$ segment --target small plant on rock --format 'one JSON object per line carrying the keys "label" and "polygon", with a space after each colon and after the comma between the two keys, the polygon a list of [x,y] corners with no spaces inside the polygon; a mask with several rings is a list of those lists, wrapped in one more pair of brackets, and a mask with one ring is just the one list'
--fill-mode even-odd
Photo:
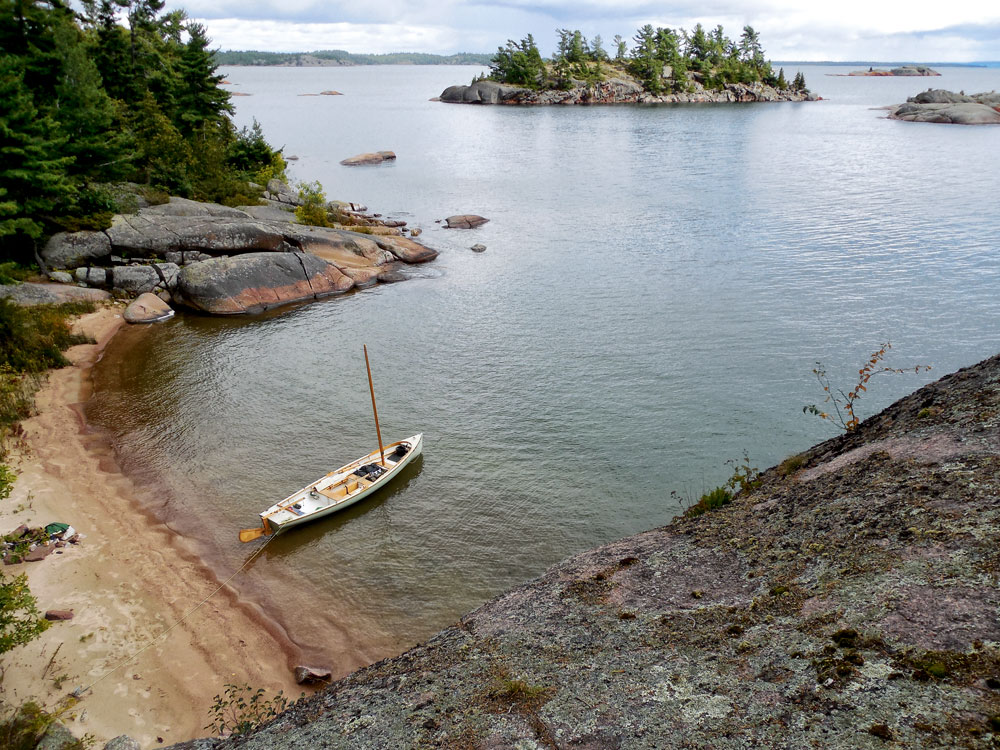
{"label": "small plant on rock", "polygon": [[254,691],[249,684],[242,685],[226,684],[224,694],[215,696],[213,705],[209,711],[212,721],[204,728],[215,732],[220,736],[225,736],[246,733],[274,718],[289,706],[289,700],[280,692],[268,699],[263,688]]}
{"label": "small plant on rock", "polygon": [[854,430],[860,422],[860,418],[856,415],[855,405],[863,393],[867,392],[867,386],[872,377],[883,374],[901,374],[911,371],[918,374],[921,370],[928,371],[932,368],[926,365],[918,365],[906,368],[892,368],[880,364],[891,347],[891,342],[886,342],[881,345],[880,349],[872,353],[863,367],[859,370],[857,383],[847,392],[832,385],[827,372],[820,361],[812,371],[826,395],[823,404],[832,404],[832,412],[824,410],[814,404],[803,406],[803,412],[831,421],[846,432]]}

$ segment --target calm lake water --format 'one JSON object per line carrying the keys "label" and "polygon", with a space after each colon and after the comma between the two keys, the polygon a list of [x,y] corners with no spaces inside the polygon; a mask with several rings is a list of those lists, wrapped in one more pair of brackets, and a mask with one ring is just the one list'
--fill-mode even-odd
{"label": "calm lake water", "polygon": [[[259,510],[376,445],[361,347],[368,343],[386,442],[423,431],[426,454],[387,490],[349,511],[276,539],[236,585],[280,621],[309,657],[347,669],[401,650],[452,623],[463,613],[577,551],[668,522],[688,500],[723,482],[744,451],[762,469],[835,433],[831,426],[801,412],[822,397],[810,370],[821,359],[843,387],[878,343],[891,339],[894,365],[933,364],[931,374],[891,376],[873,384],[858,410],[867,416],[923,383],[1000,351],[1000,277],[997,242],[1000,129],[894,123],[872,108],[897,102],[930,86],[970,92],[998,88],[1000,69],[947,68],[935,79],[829,77],[850,68],[805,67],[807,82],[825,101],[803,104],[541,108],[472,107],[428,102],[449,84],[468,82],[478,70],[470,67],[230,68],[239,125],[259,120],[271,141],[293,156],[292,179],[323,182],[329,197],[356,201],[425,230],[421,239],[442,252],[408,281],[252,318],[179,317],[164,325],[129,329],[115,339],[99,367],[89,418],[111,434],[123,466],[148,492],[145,502],[223,572],[239,567],[254,548],[237,543],[237,529],[256,525]],[[340,167],[342,157],[385,148],[397,152],[398,161],[374,168]],[[456,213],[484,214],[491,222],[474,231],[444,230],[434,221]],[[332,88],[344,96],[300,96]]]}

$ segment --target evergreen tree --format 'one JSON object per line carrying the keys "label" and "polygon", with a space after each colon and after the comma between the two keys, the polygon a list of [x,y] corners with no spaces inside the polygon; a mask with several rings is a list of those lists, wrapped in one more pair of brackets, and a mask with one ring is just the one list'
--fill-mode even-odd
{"label": "evergreen tree", "polygon": [[615,51],[615,60],[618,62],[624,62],[628,54],[627,42],[619,35],[615,35],[614,39]]}
{"label": "evergreen tree", "polygon": [[783,68],[779,68],[779,73],[775,85],[776,88],[780,90],[784,90],[788,88],[788,85],[785,77]]}
{"label": "evergreen tree", "polygon": [[56,123],[49,117],[40,115],[33,102],[31,94],[22,82],[23,70],[18,59],[9,55],[1,55],[0,60],[0,142],[0,239],[6,251],[22,258],[31,258],[37,241],[43,234],[47,222],[70,205],[74,190],[67,176],[67,169],[73,158],[59,155],[65,141],[58,135]]}
{"label": "evergreen tree", "polygon": [[224,77],[216,74],[217,67],[212,54],[208,49],[209,41],[201,24],[191,22],[187,26],[189,38],[182,50],[178,64],[180,88],[175,100],[175,105],[179,113],[178,124],[183,133],[200,133],[203,137],[206,124],[220,124],[226,121],[226,115],[233,112],[228,93],[219,86]]}
{"label": "evergreen tree", "polygon": [[656,33],[649,23],[640,28],[634,38],[636,46],[632,51],[632,59],[629,65],[629,69],[640,81],[645,88],[655,95],[661,93],[662,89],[663,62],[657,57],[657,44]]}
{"label": "evergreen tree", "polygon": [[530,34],[519,42],[508,40],[506,47],[499,47],[497,52],[491,59],[489,78],[500,82],[536,88],[540,86],[545,77],[545,67],[533,36]]}
{"label": "evergreen tree", "polygon": [[598,34],[590,41],[590,58],[596,62],[600,62],[608,60],[608,55],[603,46],[603,41],[600,35]]}
{"label": "evergreen tree", "polygon": [[63,26],[56,35],[56,46],[62,61],[62,68],[55,92],[56,103],[53,112],[65,141],[62,154],[73,158],[68,172],[90,181],[107,181],[122,178],[128,166],[127,143],[122,133],[115,128],[113,103],[102,87],[102,80],[93,61],[87,56],[79,30],[74,26]]}
{"label": "evergreen tree", "polygon": [[754,30],[750,25],[744,26],[744,28],[737,47],[741,61],[752,65],[759,68],[764,63],[764,56],[759,37],[759,33]]}

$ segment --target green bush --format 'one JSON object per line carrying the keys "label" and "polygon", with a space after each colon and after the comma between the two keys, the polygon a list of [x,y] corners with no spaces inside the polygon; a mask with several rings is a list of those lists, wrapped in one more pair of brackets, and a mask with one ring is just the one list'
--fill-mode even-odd
{"label": "green bush", "polygon": [[326,227],[331,225],[330,217],[325,196],[321,185],[318,181],[310,183],[300,183],[298,193],[301,205],[296,208],[295,213],[296,219],[301,223],[315,226]]}
{"label": "green bush", "polygon": [[213,731],[222,736],[246,733],[275,717],[289,706],[289,700],[280,692],[268,699],[263,688],[254,691],[249,684],[242,685],[226,684],[224,694],[215,696],[213,705],[209,711],[212,721],[204,729]]}
{"label": "green bush", "polygon": [[725,487],[720,486],[702,495],[698,502],[687,509],[684,513],[685,517],[693,518],[726,505],[730,503],[733,496],[731,492]]}

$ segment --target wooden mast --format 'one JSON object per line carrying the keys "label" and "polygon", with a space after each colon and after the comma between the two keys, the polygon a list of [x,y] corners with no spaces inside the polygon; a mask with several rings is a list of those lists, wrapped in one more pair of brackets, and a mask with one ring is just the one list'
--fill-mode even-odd
{"label": "wooden mast", "polygon": [[363,345],[372,403],[374,419],[377,433],[381,462],[384,466],[385,462],[384,453],[377,413],[372,377],[366,345]]}

